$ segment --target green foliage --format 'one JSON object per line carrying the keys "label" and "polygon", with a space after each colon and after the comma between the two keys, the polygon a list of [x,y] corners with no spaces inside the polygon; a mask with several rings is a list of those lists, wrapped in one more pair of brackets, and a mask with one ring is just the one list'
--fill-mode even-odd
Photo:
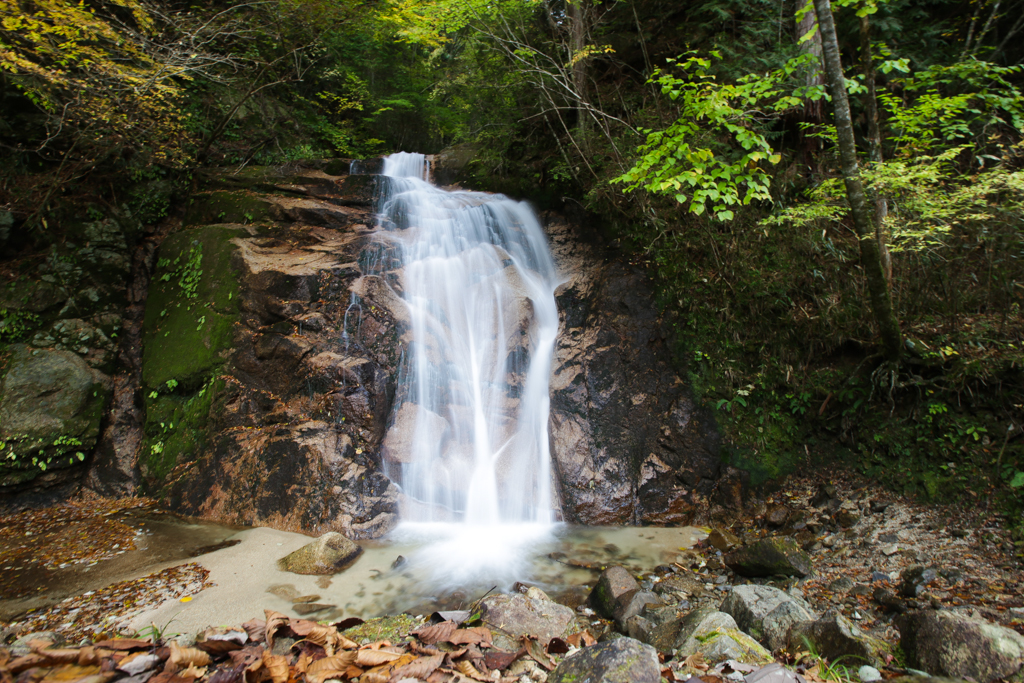
{"label": "green foliage", "polygon": [[771,200],[769,174],[761,164],[777,164],[781,159],[768,142],[763,127],[764,120],[824,96],[821,86],[797,85],[795,76],[804,72],[809,64],[809,56],[795,57],[773,73],[742,76],[734,84],[720,84],[710,72],[711,60],[692,54],[678,65],[687,77],[681,78],[657,69],[651,77],[664,95],[679,103],[680,117],[664,131],[645,130],[647,142],[638,149],[640,158],[630,170],[612,181],[626,184],[628,192],[640,188],[672,197],[697,216],[707,210],[719,220],[735,219],[733,207]]}
{"label": "green foliage", "polygon": [[39,316],[28,311],[0,307],[0,344],[19,341],[37,328],[40,320]]}

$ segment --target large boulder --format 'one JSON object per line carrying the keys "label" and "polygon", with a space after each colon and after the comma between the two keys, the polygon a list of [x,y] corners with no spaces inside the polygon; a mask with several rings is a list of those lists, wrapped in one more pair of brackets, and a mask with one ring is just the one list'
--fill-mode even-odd
{"label": "large boulder", "polygon": [[751,577],[791,576],[808,577],[813,571],[810,558],[797,544],[793,539],[786,537],[773,537],[759,540],[749,545],[736,549],[725,556],[724,561],[733,571],[742,576]]}
{"label": "large boulder", "polygon": [[363,551],[360,546],[337,532],[328,532],[314,541],[282,558],[280,562],[281,568],[292,573],[310,575],[331,575],[343,571],[356,561]]}
{"label": "large boulder", "polygon": [[790,627],[797,623],[815,620],[817,616],[806,602],[770,586],[743,585],[734,587],[719,609],[732,616],[740,628],[763,644],[770,650],[774,651],[786,646]]}
{"label": "large boulder", "polygon": [[889,649],[885,642],[866,634],[836,610],[830,610],[817,621],[794,624],[789,632],[788,642],[792,652],[810,643],[820,655],[831,660],[842,659],[858,666],[863,664],[876,665],[883,664]]}
{"label": "large boulder", "polygon": [[692,611],[682,622],[675,652],[677,658],[684,658],[698,653],[703,655],[705,661],[711,664],[730,659],[747,664],[765,664],[773,661],[771,654],[755,640],[739,629],[737,624],[731,616],[725,613],[705,608]]}
{"label": "large boulder", "polygon": [[629,636],[654,647],[660,652],[670,652],[678,639],[685,613],[681,608],[674,606],[662,606],[651,603],[645,606],[640,613],[629,618],[625,622],[625,631]]}
{"label": "large boulder", "polygon": [[3,444],[0,462],[0,491],[11,492],[30,486],[58,484],[69,476],[68,470],[81,463],[92,448],[99,434],[103,412],[109,396],[109,379],[89,366],[81,357],[68,351],[49,349],[35,349],[18,343],[11,347],[0,389],[0,440]]}
{"label": "large boulder", "polygon": [[900,645],[906,657],[908,665],[941,676],[971,679],[980,683],[986,683],[998,679],[1010,679],[1020,677],[1024,668],[1024,637],[1009,629],[975,618],[943,610],[914,611],[895,620],[901,635]]}
{"label": "large boulder", "polygon": [[580,650],[564,659],[548,676],[547,683],[578,683],[584,681],[591,683],[659,683],[661,679],[659,658],[655,649],[632,638],[618,638],[608,642],[600,643]]}
{"label": "large boulder", "polygon": [[552,638],[566,636],[575,630],[576,623],[574,610],[550,600],[543,592],[535,588],[530,588],[525,595],[520,593],[487,596],[480,604],[480,615],[484,624],[497,632],[494,643],[500,648],[516,650],[519,637],[526,635],[536,636],[541,645],[546,645]]}

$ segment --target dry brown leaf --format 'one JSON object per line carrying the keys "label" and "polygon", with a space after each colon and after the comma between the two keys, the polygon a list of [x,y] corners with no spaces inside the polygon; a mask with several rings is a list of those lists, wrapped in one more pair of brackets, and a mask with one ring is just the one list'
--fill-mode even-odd
{"label": "dry brown leaf", "polygon": [[289,624],[289,618],[283,614],[272,610],[265,610],[266,621],[265,630],[265,638],[268,650],[272,650],[273,646],[273,639],[276,633],[283,627]]}
{"label": "dry brown leaf", "polygon": [[93,665],[99,663],[99,657],[98,657],[94,646],[87,646],[79,649],[78,665],[84,666]]}
{"label": "dry brown leaf", "polygon": [[484,647],[490,647],[492,643],[492,635],[490,630],[485,627],[476,627],[467,629],[456,629],[446,640],[453,644],[478,644]]}
{"label": "dry brown leaf", "polygon": [[295,668],[298,673],[305,673],[308,667],[314,660],[312,656],[308,654],[300,654],[295,664]]}
{"label": "dry brown leaf", "polygon": [[367,649],[356,651],[355,664],[364,667],[375,667],[398,659],[401,655],[383,650]]}
{"label": "dry brown leaf", "polygon": [[152,653],[144,651],[141,651],[131,654],[125,657],[118,662],[116,668],[130,675],[136,675],[157,667],[160,663],[160,658],[156,655]]}
{"label": "dry brown leaf", "polygon": [[820,675],[820,668],[819,664],[815,664],[815,665],[803,673],[804,678],[809,681],[813,683],[824,683],[824,679]]}
{"label": "dry brown leaf", "polygon": [[27,641],[27,645],[31,651],[38,653],[53,646],[54,644],[51,640],[43,639],[35,639]]}
{"label": "dry brown leaf", "polygon": [[53,649],[37,651],[36,653],[45,657],[51,662],[63,664],[72,663],[77,663],[80,655],[79,649],[61,648],[59,649]]}
{"label": "dry brown leaf", "polygon": [[327,656],[332,656],[336,650],[343,649],[354,649],[359,648],[357,644],[338,633],[336,628],[332,626],[326,626],[314,623],[314,627],[306,631],[304,640],[323,647]]}
{"label": "dry brown leaf", "polygon": [[168,644],[170,655],[169,661],[176,667],[180,668],[194,666],[199,667],[208,666],[211,662],[210,655],[196,648],[182,648],[175,640],[170,640]]}
{"label": "dry brown leaf", "polygon": [[197,667],[191,664],[190,664],[186,670],[177,674],[181,677],[185,679],[197,680],[202,679],[207,674],[207,667]]}
{"label": "dry brown leaf", "polygon": [[240,666],[249,667],[255,662],[261,662],[264,649],[262,645],[257,646],[248,646],[240,650],[228,653],[232,663],[232,667],[236,667]]}
{"label": "dry brown leaf", "polygon": [[493,679],[484,675],[469,661],[461,661],[456,664],[456,669],[462,674],[475,680],[492,683]]}
{"label": "dry brown leaf", "polygon": [[683,666],[706,672],[709,668],[709,665],[705,662],[703,654],[704,653],[698,652],[687,657],[683,662]]}
{"label": "dry brown leaf", "polygon": [[524,636],[522,639],[526,652],[539,664],[548,671],[554,670],[555,666],[554,660],[546,653],[538,641],[530,637]]}
{"label": "dry brown leaf", "polygon": [[392,647],[392,644],[390,640],[380,640],[360,646],[358,649],[363,650],[369,649],[374,650]]}
{"label": "dry brown leaf", "polygon": [[115,650],[128,650],[152,647],[153,643],[150,639],[140,640],[142,639],[109,639],[96,642],[93,645],[94,647]]}
{"label": "dry brown leaf", "polygon": [[251,641],[252,640],[257,642],[265,640],[266,634],[266,621],[255,619],[251,619],[240,626],[246,631]]}
{"label": "dry brown leaf", "polygon": [[289,676],[289,667],[287,658],[284,656],[271,654],[269,650],[265,650],[262,658],[263,664],[271,676],[273,683],[286,683]]}
{"label": "dry brown leaf", "polygon": [[10,673],[16,675],[30,668],[43,664],[47,661],[46,657],[36,654],[29,654],[15,659],[10,662],[7,667]]}
{"label": "dry brown leaf", "polygon": [[390,679],[390,676],[386,674],[366,672],[360,676],[360,683],[389,683]]}
{"label": "dry brown leaf", "polygon": [[521,650],[515,653],[499,651],[489,652],[484,654],[484,664],[490,670],[495,670],[504,671],[522,655],[525,651]]}
{"label": "dry brown leaf", "polygon": [[445,641],[457,630],[457,624],[453,621],[446,621],[435,625],[422,627],[411,632],[422,642],[427,645],[431,645]]}
{"label": "dry brown leaf", "polygon": [[314,661],[307,665],[305,672],[307,679],[312,683],[321,683],[325,680],[332,678],[339,678],[346,675],[348,669],[354,663],[356,655],[354,652],[344,652],[342,654],[324,658]]}
{"label": "dry brown leaf", "polygon": [[392,679],[396,680],[406,677],[425,679],[432,673],[441,666],[444,660],[444,653],[425,657],[420,657],[409,663],[401,666],[393,667],[392,672]]}
{"label": "dry brown leaf", "polygon": [[565,639],[568,644],[578,648],[593,646],[597,641],[591,633],[587,630],[584,630],[577,633],[572,634]]}

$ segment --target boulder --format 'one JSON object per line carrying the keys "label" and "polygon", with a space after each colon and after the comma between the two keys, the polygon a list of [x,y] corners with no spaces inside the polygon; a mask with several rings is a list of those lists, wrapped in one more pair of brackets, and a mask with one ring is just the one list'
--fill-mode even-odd
{"label": "boulder", "polygon": [[280,560],[281,568],[292,573],[308,575],[328,575],[340,572],[352,565],[362,552],[361,547],[338,532],[328,532],[309,544],[291,553]]}
{"label": "boulder", "polygon": [[726,613],[708,609],[698,609],[690,613],[682,622],[675,652],[677,660],[700,653],[710,665],[729,659],[748,664],[766,664],[773,661],[771,654],[755,640],[739,629],[734,619]]}
{"label": "boulder", "polygon": [[810,558],[793,539],[785,537],[773,537],[763,539],[733,551],[724,557],[725,563],[739,575],[749,577],[768,577],[777,575],[806,577],[813,573]]}
{"label": "boulder", "polygon": [[38,478],[55,483],[70,466],[79,464],[93,447],[99,434],[101,421],[109,393],[109,378],[88,366],[81,357],[68,351],[45,349],[34,349],[22,344],[10,346],[11,353],[0,388],[0,442],[4,443],[4,459],[0,469],[0,491],[15,491],[30,484]]}
{"label": "boulder", "polygon": [[795,624],[790,630],[788,640],[791,651],[806,647],[806,643],[810,643],[821,656],[834,661],[840,658],[849,666],[867,664],[876,666],[883,664],[889,648],[885,642],[863,633],[860,629],[837,611],[832,609],[816,621]]}
{"label": "boulder", "polygon": [[632,575],[624,568],[620,566],[612,566],[603,571],[589,597],[590,606],[601,616],[608,619],[614,619],[629,603],[634,594],[640,591],[640,587]]}
{"label": "boulder", "polygon": [[659,659],[655,649],[634,639],[623,637],[584,648],[565,658],[548,676],[548,683],[577,683],[583,681],[590,683],[660,683],[661,679]]}
{"label": "boulder", "polygon": [[936,675],[960,678],[968,678],[984,683],[997,679],[1005,679],[1020,675],[1024,666],[1024,637],[1009,629],[975,618],[943,610],[914,611],[897,618],[896,623],[901,635],[900,645],[906,657],[907,665]]}
{"label": "boulder", "polygon": [[617,626],[621,629],[625,630],[625,622],[634,616],[638,615],[648,606],[653,606],[660,607],[665,605],[659,596],[651,591],[646,591],[642,590],[635,593],[630,597],[629,601],[621,605],[620,609],[615,612],[615,619]]}
{"label": "boulder", "polygon": [[772,651],[782,648],[787,644],[788,634],[791,626],[801,622],[813,621],[817,616],[806,602],[771,586],[744,585],[734,587],[719,609],[732,616],[740,628],[756,639]]}
{"label": "boulder", "polygon": [[553,637],[563,637],[576,630],[575,614],[573,610],[550,600],[542,591],[531,587],[526,594],[517,593],[487,596],[480,604],[480,615],[484,624],[496,632],[495,645],[500,649],[515,650],[518,646],[518,639],[525,635],[534,635],[542,645],[546,645]]}

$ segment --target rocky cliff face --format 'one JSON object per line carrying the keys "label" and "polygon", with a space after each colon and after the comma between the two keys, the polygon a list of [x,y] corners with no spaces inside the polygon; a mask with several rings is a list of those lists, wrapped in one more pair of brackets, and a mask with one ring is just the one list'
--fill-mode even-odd
{"label": "rocky cliff face", "polygon": [[[382,470],[382,446],[392,422],[397,373],[405,342],[406,308],[388,278],[369,275],[389,247],[374,236],[373,201],[385,177],[349,174],[346,161],[248,170],[236,175],[210,176],[204,191],[194,196],[182,225],[136,261],[139,282],[148,281],[148,297],[127,291],[124,317],[138,323],[123,330],[120,368],[102,344],[51,351],[80,360],[102,401],[114,390],[106,420],[91,422],[80,430],[95,448],[89,486],[110,493],[141,492],[156,496],[174,511],[211,519],[314,533],[335,530],[357,539],[381,536],[395,525],[401,495]],[[689,521],[718,479],[717,434],[710,416],[693,402],[670,357],[664,328],[643,273],[588,247],[575,229],[553,214],[544,218],[557,262],[567,281],[558,291],[561,326],[552,379],[551,439],[562,515],[568,521],[586,524],[677,524]],[[14,381],[9,379],[0,399],[12,406]],[[16,353],[7,364],[8,377],[24,364]],[[117,371],[113,383],[95,368]]]}

